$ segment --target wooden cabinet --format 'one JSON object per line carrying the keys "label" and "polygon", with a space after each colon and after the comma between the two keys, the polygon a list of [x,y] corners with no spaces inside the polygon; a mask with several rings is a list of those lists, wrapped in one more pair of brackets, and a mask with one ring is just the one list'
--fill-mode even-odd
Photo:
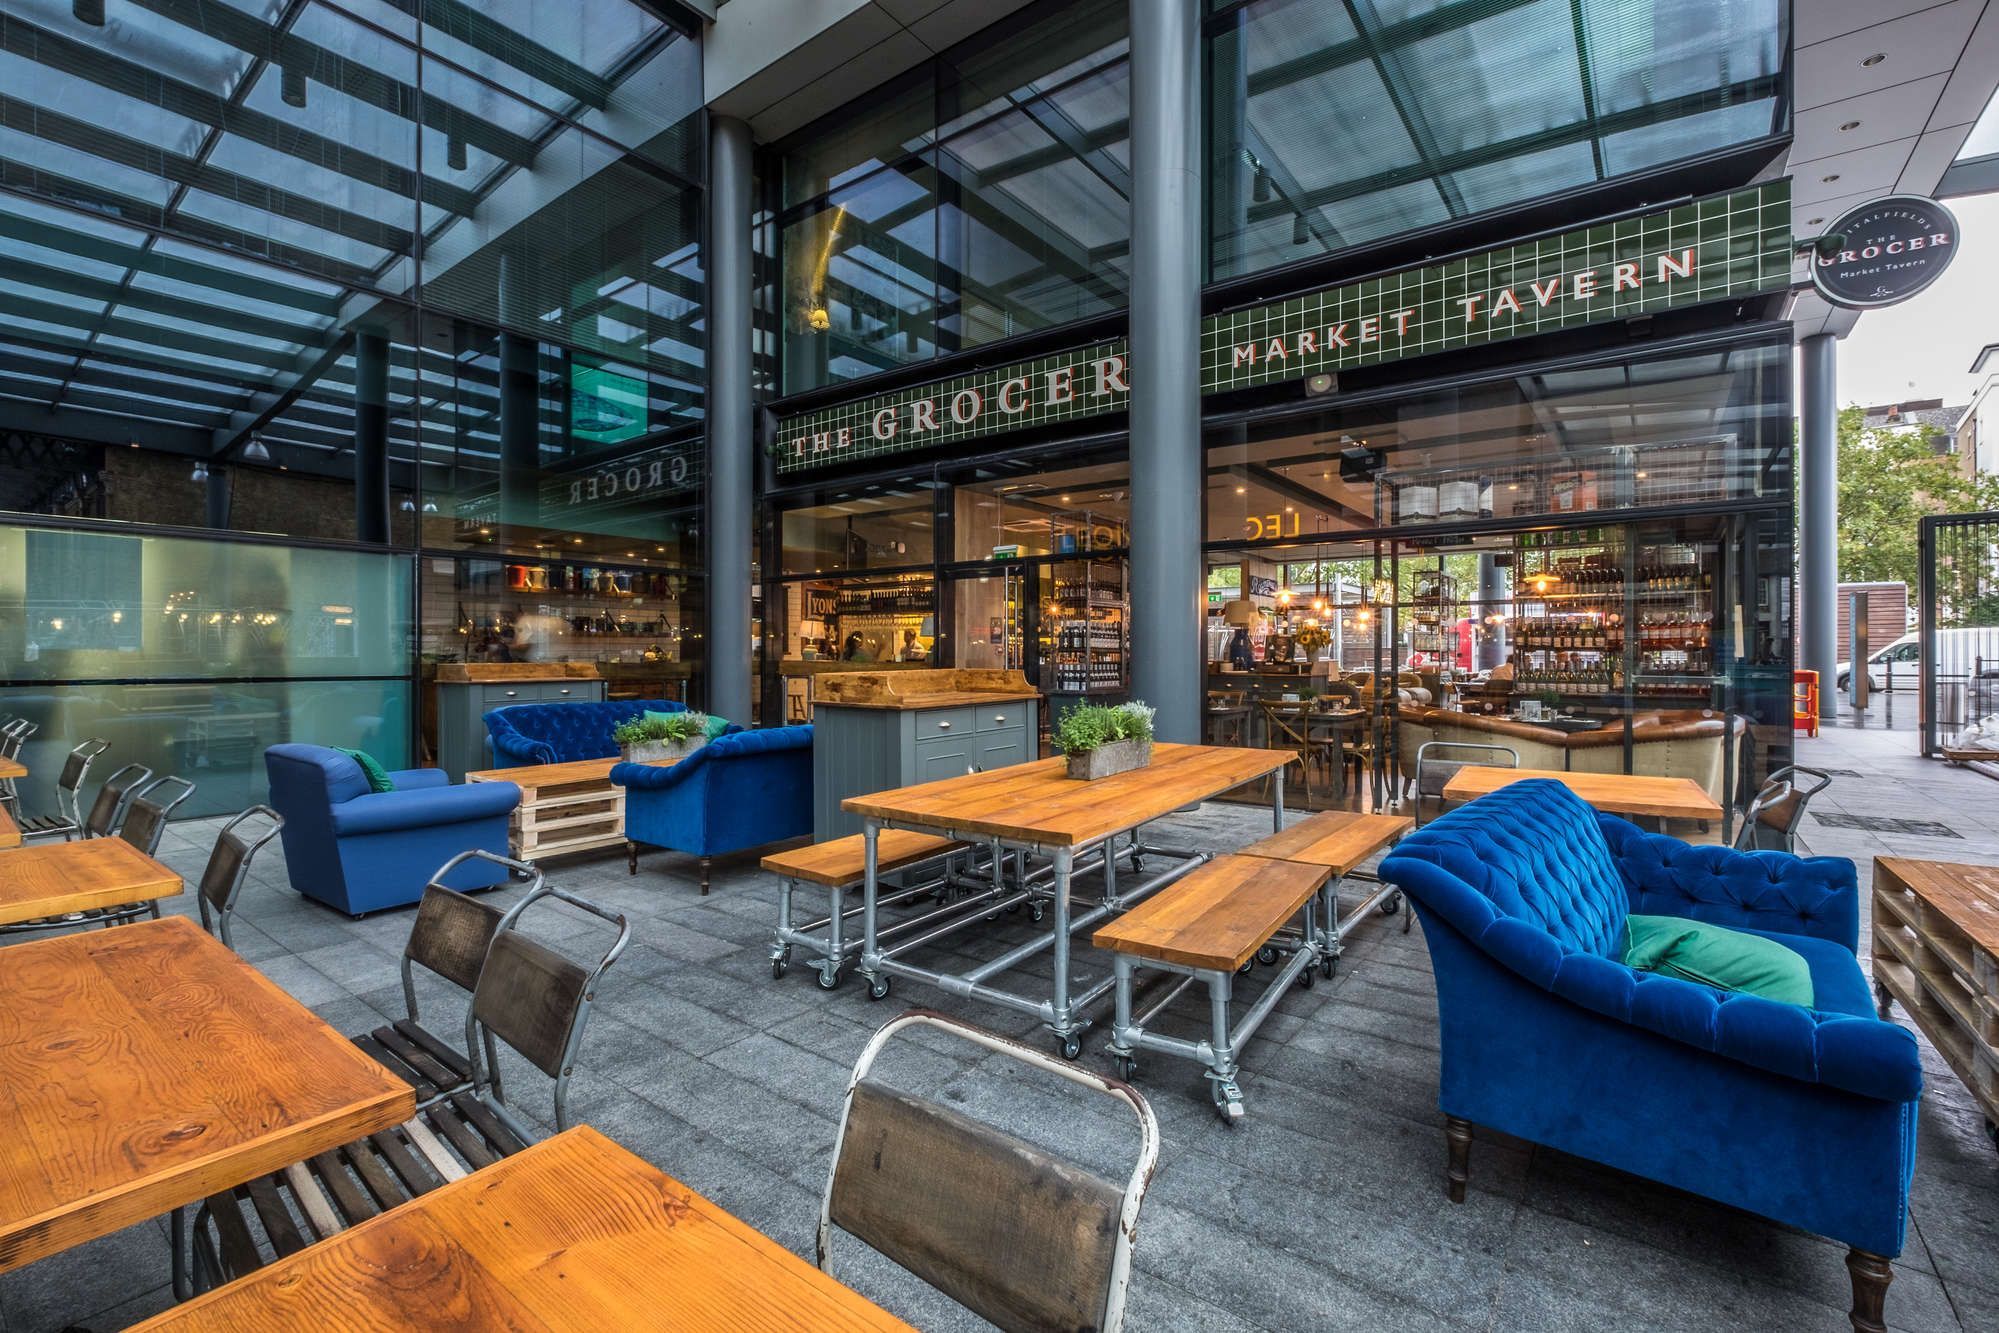
{"label": "wooden cabinet", "polygon": [[449,664],[440,668],[437,681],[438,734],[437,761],[455,783],[464,781],[466,773],[493,768],[496,762],[488,747],[483,715],[491,709],[525,703],[591,702],[604,701],[606,682],[600,678],[575,674],[591,664]]}

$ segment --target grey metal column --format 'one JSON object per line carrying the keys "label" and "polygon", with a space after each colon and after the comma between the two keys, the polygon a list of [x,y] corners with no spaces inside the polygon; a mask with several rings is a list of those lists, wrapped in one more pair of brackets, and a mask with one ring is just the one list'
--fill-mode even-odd
{"label": "grey metal column", "polygon": [[1836,712],[1837,552],[1836,455],[1836,355],[1834,335],[1820,333],[1799,342],[1800,378],[1799,511],[1798,515],[1799,569],[1796,610],[1798,624],[1799,668],[1819,672],[1821,716]]}
{"label": "grey metal column", "polygon": [[1130,404],[1133,693],[1157,708],[1156,732],[1163,741],[1199,743],[1202,733],[1202,513],[1203,477],[1199,349],[1202,181],[1201,42],[1197,0],[1131,0],[1130,13],[1131,209]]}
{"label": "grey metal column", "polygon": [[1492,616],[1510,614],[1510,570],[1499,567],[1492,552],[1480,552],[1477,558],[1478,593],[1474,633],[1473,667],[1478,670],[1489,670],[1507,660],[1507,621],[1493,622]]}
{"label": "grey metal column", "polygon": [[355,342],[356,383],[354,417],[356,541],[386,544],[389,540],[390,506],[388,443],[389,344],[386,335],[357,331]]}
{"label": "grey metal column", "polygon": [[751,717],[751,560],[754,524],[754,451],[752,345],[752,138],[749,126],[741,120],[716,115],[710,121],[710,171],[706,244],[707,310],[707,491],[703,529],[708,592],[706,640],[707,707],[712,713],[746,725]]}
{"label": "grey metal column", "polygon": [[504,331],[499,334],[499,452],[498,519],[502,524],[533,526],[539,524],[539,344],[536,339]]}
{"label": "grey metal column", "polygon": [[211,462],[207,468],[207,475],[205,483],[205,524],[212,529],[227,529],[230,525],[232,482],[229,470]]}

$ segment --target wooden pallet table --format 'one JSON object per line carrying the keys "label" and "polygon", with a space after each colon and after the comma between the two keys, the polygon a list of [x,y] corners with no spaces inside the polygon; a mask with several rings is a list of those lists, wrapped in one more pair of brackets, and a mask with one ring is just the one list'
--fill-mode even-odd
{"label": "wooden pallet table", "polygon": [[1878,1004],[1885,1018],[1891,1000],[1898,1000],[1976,1098],[1986,1117],[1988,1132],[1999,1145],[1999,868],[1891,857],[1876,857],[1873,880],[1873,973]]}
{"label": "wooden pallet table", "polygon": [[[610,758],[467,772],[467,782],[506,781],[520,786],[523,799],[510,817],[510,842],[513,856],[525,862],[624,844],[625,790],[609,781],[610,770],[623,760]],[[657,766],[670,766],[678,760],[650,761]]]}

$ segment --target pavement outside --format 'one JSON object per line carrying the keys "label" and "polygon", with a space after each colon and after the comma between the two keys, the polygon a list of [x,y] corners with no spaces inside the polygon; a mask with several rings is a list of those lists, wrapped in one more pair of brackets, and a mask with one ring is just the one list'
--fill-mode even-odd
{"label": "pavement outside", "polygon": [[[1152,1056],[1136,1079],[1163,1122],[1160,1167],[1141,1219],[1126,1327],[1134,1329],[1602,1330],[1606,1328],[1846,1330],[1849,1290],[1842,1246],[1543,1148],[1480,1132],[1466,1204],[1445,1199],[1433,977],[1421,933],[1379,915],[1357,927],[1335,979],[1288,996],[1243,1056],[1247,1118],[1231,1129],[1213,1114],[1197,1066]],[[631,917],[635,944],[603,984],[570,1098],[573,1118],[588,1122],[808,1257],[847,1072],[873,1028],[909,1004],[930,1005],[1041,1044],[1045,1038],[1026,1017],[899,982],[890,1001],[872,1004],[853,980],[828,995],[801,966],[773,982],[768,955],[776,889],[748,857],[722,864],[711,898],[697,896],[689,860],[654,852],[630,879],[619,856],[556,863],[554,882]],[[1999,1329],[1999,1161],[1970,1096],[1929,1047],[1909,1239],[1887,1299],[1890,1326],[1908,1331]],[[1841,771],[1804,823],[1807,851],[1855,858],[1865,887],[1876,852],[1999,864],[1999,787],[1973,773],[1914,758],[1909,732],[1838,726],[1799,744],[1799,762]],[[351,922],[291,892],[276,843],[258,861],[235,925],[241,952],[342,1032],[364,1031],[401,1012],[397,965],[411,910]],[[1121,1178],[1136,1144],[1130,1117],[1113,1103],[927,1032],[886,1054],[877,1072]],[[147,1223],[0,1277],[0,1330],[117,1329],[170,1303],[164,1224]],[[835,1238],[835,1272],[924,1329],[977,1328],[978,1322],[848,1238]],[[1269,831],[1266,811],[1213,803],[1164,823],[1157,840],[1227,850]],[[219,820],[170,828],[162,857],[191,879],[198,874]],[[1957,836],[1878,834],[1819,822],[1817,813],[1931,820]],[[606,941],[599,924],[554,906],[533,929],[575,951]],[[1025,919],[1006,917],[958,946],[959,961],[994,956],[1027,932]],[[544,1079],[509,1064],[510,1095],[532,1117],[549,1116]],[[420,992],[440,1031],[454,1031],[458,1010],[440,983]],[[1108,1072],[1102,1031],[1087,1034],[1084,1060]],[[1077,971],[1101,976],[1099,959],[1079,949]],[[1190,991],[1177,1007],[1196,1018],[1203,1006]]]}

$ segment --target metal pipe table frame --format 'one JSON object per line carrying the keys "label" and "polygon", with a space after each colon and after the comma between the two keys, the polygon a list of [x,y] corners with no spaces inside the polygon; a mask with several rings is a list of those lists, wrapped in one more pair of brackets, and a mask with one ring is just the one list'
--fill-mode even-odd
{"label": "metal pipe table frame", "polygon": [[[896,976],[919,981],[959,997],[984,1001],[1033,1015],[1051,1028],[1058,1053],[1073,1060],[1081,1054],[1081,1035],[1091,1023],[1078,1015],[1116,986],[1115,972],[1071,994],[1070,966],[1073,934],[1091,927],[1175,881],[1212,858],[1210,853],[1144,844],[1140,835],[1145,824],[1161,816],[1153,815],[1101,837],[1076,844],[1050,844],[1005,838],[951,827],[948,820],[921,823],[864,816],[863,940],[857,972],[868,981],[870,999],[885,999]],[[888,827],[914,828],[1051,861],[1053,884],[1047,900],[1053,916],[1049,931],[963,973],[942,973],[901,960],[901,955],[976,923],[985,912],[967,913],[885,947],[878,917],[882,901],[878,861],[878,837]],[[992,979],[1046,950],[1052,950],[1052,987],[1047,999],[990,984]],[[1226,787],[1204,800],[1268,779],[1271,785],[1273,831],[1283,830],[1285,769],[1280,767]],[[1073,878],[1101,865],[1106,880],[1102,899],[1079,915],[1072,907]],[[1142,874],[1145,856],[1175,857],[1180,862],[1121,891],[1117,874],[1118,857],[1129,854],[1134,874]],[[1116,843],[1128,837],[1131,843],[1121,852]]]}

